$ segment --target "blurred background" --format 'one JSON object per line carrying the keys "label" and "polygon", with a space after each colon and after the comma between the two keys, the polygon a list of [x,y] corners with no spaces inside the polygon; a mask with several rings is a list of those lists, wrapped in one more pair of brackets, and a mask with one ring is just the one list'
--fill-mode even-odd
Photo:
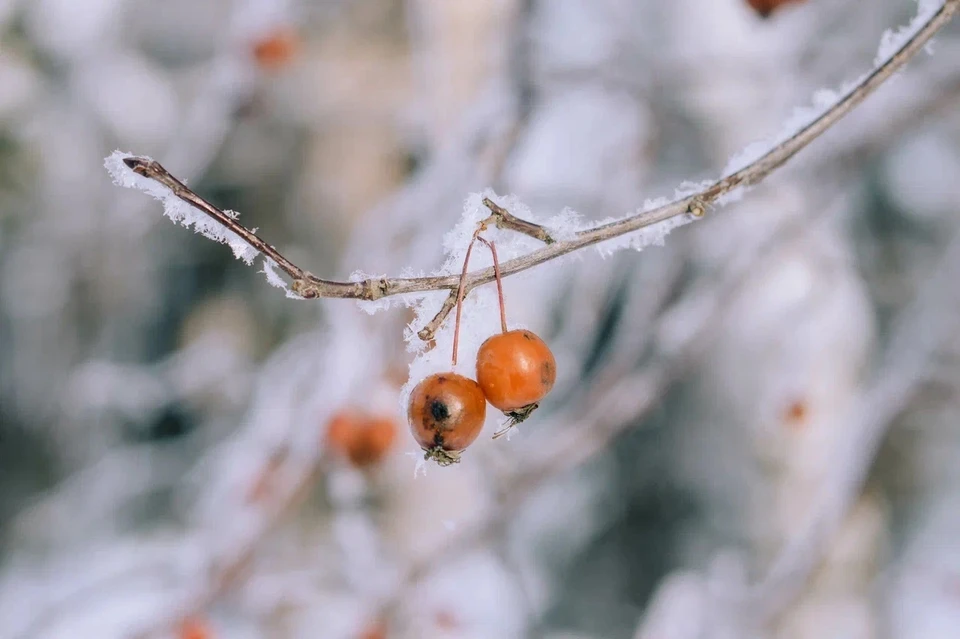
{"label": "blurred background", "polygon": [[[793,109],[871,68],[883,32],[913,18],[915,2],[688,0],[0,0],[0,638],[175,637],[179,639],[388,638],[954,638],[960,636],[960,245],[960,25],[948,25],[931,50],[745,198],[639,252],[586,250],[505,280],[508,318],[546,338],[558,360],[559,382],[541,408],[510,440],[490,441],[498,415],[459,465],[414,474],[419,456],[401,408],[420,329],[446,295],[432,294],[373,313],[350,300],[291,301],[223,247],[164,220],[156,200],[113,185],[102,160],[116,148],[153,157],[220,207],[236,210],[293,261],[323,277],[433,272],[445,262],[444,234],[460,222],[467,196],[489,188],[540,221],[578,212],[585,222],[626,214],[688,181],[717,177],[735,152],[776,134]],[[494,230],[507,255],[537,247],[510,239]],[[488,285],[471,297],[489,311]],[[487,329],[473,326],[466,349]]]}

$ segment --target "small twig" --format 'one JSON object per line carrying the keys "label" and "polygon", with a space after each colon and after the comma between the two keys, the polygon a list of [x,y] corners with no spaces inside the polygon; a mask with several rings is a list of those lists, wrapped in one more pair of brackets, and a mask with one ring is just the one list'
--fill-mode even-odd
{"label": "small twig", "polygon": [[[488,198],[484,198],[483,202],[494,214],[481,221],[475,230],[467,254],[468,258],[473,243],[479,239],[491,247],[494,263],[493,267],[499,293],[503,332],[507,332],[506,326],[502,286],[502,277],[496,250],[491,243],[478,235],[492,225],[526,234],[536,239],[550,243],[554,241],[543,227],[520,219],[514,216]],[[464,287],[467,272],[465,263],[457,288],[448,295],[438,312],[417,334],[422,341],[428,342],[434,338],[437,330],[452,310],[457,306],[459,318],[459,307],[462,303],[461,292],[465,298],[467,292],[476,286]],[[456,334],[460,333],[457,327]]]}
{"label": "small twig", "polygon": [[524,234],[548,244],[553,244],[555,240],[544,227],[517,217],[513,215],[508,211],[494,202],[489,197],[484,197],[482,201],[485,206],[493,213],[494,222],[497,227],[503,229],[510,230]]}
{"label": "small twig", "polygon": [[241,224],[233,217],[195,193],[156,161],[138,157],[128,157],[123,159],[124,164],[139,175],[152,179],[169,188],[177,197],[211,217],[237,235],[249,245],[272,260],[293,279],[292,290],[304,298],[329,297],[352,298],[367,300],[374,300],[381,296],[382,281],[370,279],[357,283],[322,280],[295,265],[272,246]]}
{"label": "small twig", "polygon": [[[861,81],[815,120],[747,166],[721,179],[697,193],[681,198],[662,206],[579,232],[570,240],[555,241],[539,226],[519,219],[487,199],[484,204],[492,209],[497,226],[517,231],[547,242],[547,246],[506,262],[502,265],[501,276],[507,277],[567,254],[641,229],[662,221],[686,214],[698,217],[723,196],[739,188],[751,186],[761,181],[827,130],[864,100],[921,50],[936,33],[949,22],[960,4],[960,0],[947,0],[930,18],[896,53],[863,77]],[[462,288],[462,296],[478,286],[494,280],[495,275],[491,267],[467,277],[464,287],[460,287],[460,277],[455,275],[412,278],[374,278],[356,282],[339,282],[320,279],[294,265],[271,246],[219,209],[195,194],[156,162],[130,156],[123,161],[139,174],[157,181],[171,189],[181,199],[214,218],[249,244],[275,261],[293,280],[293,291],[305,298],[329,297],[374,300],[393,295]],[[428,327],[438,325],[442,318],[429,322]],[[428,340],[431,332],[424,328]]]}
{"label": "small twig", "polygon": [[459,286],[456,290],[451,291],[443,303],[439,311],[417,334],[422,341],[428,342],[433,339],[439,327],[456,305],[460,291]]}

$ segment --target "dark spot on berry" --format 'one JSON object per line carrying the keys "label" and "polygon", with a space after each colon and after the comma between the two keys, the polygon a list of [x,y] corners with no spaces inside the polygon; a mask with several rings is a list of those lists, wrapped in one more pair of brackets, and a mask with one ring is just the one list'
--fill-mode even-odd
{"label": "dark spot on berry", "polygon": [[532,334],[528,331],[524,331],[523,330],[522,335],[525,339],[532,341],[534,339]]}
{"label": "dark spot on berry", "polygon": [[550,384],[554,378],[555,373],[554,369],[554,365],[548,361],[544,361],[541,367],[541,381],[542,385],[546,386]]}
{"label": "dark spot on berry", "polygon": [[434,445],[437,447],[442,448],[444,443],[443,437],[439,432],[435,434],[434,441]]}
{"label": "dark spot on berry", "polygon": [[430,402],[430,411],[433,418],[438,422],[443,422],[449,418],[449,412],[445,403],[438,399],[435,399]]}

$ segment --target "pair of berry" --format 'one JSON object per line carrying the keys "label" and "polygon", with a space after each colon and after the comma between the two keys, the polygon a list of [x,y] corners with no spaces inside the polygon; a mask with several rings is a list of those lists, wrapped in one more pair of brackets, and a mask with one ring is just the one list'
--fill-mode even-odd
{"label": "pair of berry", "polygon": [[507,428],[498,432],[495,438],[528,416],[553,386],[556,376],[556,366],[554,356],[543,340],[529,330],[512,330],[490,337],[482,345],[477,355],[476,381],[452,372],[434,374],[421,381],[413,390],[408,407],[408,417],[413,436],[426,453],[426,458],[435,460],[443,466],[459,460],[459,454],[477,438],[485,421],[487,401],[511,418]]}
{"label": "pair of berry", "polygon": [[486,228],[483,222],[475,232],[465,254],[456,301],[457,312],[452,351],[452,364],[457,365],[458,340],[468,264],[474,244],[478,241],[490,248],[499,300],[501,333],[485,340],[477,353],[476,381],[452,372],[432,374],[420,382],[411,394],[408,406],[408,419],[413,436],[425,452],[425,459],[433,459],[442,466],[458,462],[460,453],[477,439],[485,421],[487,401],[510,418],[506,426],[493,435],[495,439],[526,418],[538,407],[538,403],[553,387],[556,376],[556,364],[553,354],[541,338],[527,330],[508,330],[499,262],[495,244],[479,235]]}

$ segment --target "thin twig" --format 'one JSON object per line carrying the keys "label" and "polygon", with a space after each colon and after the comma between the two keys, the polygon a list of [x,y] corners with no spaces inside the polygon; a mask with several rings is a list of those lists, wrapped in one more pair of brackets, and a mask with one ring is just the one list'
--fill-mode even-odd
{"label": "thin twig", "polygon": [[490,198],[484,197],[483,203],[493,214],[496,226],[502,229],[510,230],[524,234],[539,240],[547,244],[553,244],[555,240],[544,227],[517,217],[513,215],[508,211],[494,202]]}
{"label": "thin twig", "polygon": [[236,234],[249,245],[272,260],[293,279],[293,290],[304,298],[325,297],[342,297],[364,299],[375,299],[379,295],[373,290],[379,286],[378,281],[374,280],[353,283],[322,280],[292,263],[278,251],[221,209],[217,207],[195,193],[157,162],[140,157],[127,157],[122,160],[131,170],[140,175],[154,180],[170,189],[177,197],[211,217]]}
{"label": "thin twig", "polygon": [[[570,240],[550,242],[550,236],[538,232],[536,225],[516,218],[492,202],[485,203],[493,212],[499,226],[537,237],[548,243],[545,247],[508,261],[502,265],[501,274],[506,277],[576,251],[684,214],[698,216],[723,196],[739,188],[751,186],[761,181],[827,130],[864,100],[921,50],[934,35],[950,20],[960,4],[960,0],[945,0],[944,4],[899,50],[869,73],[853,88],[815,120],[747,166],[721,179],[697,193],[681,198],[662,206],[579,232]],[[389,296],[438,290],[454,290],[460,286],[460,278],[455,275],[412,278],[372,278],[357,282],[339,282],[320,279],[294,265],[271,246],[222,211],[194,193],[157,163],[131,156],[123,161],[139,174],[157,181],[171,189],[180,198],[217,220],[249,244],[275,261],[293,280],[293,290],[304,298],[330,297],[374,300]],[[495,279],[495,275],[491,267],[467,277],[463,293]]]}
{"label": "thin twig", "polygon": [[456,290],[451,291],[443,303],[439,311],[417,334],[422,341],[428,342],[433,339],[436,333],[443,321],[455,307],[460,291],[459,286]]}
{"label": "thin twig", "polygon": [[[506,325],[503,300],[502,282],[497,252],[486,239],[478,237],[480,233],[492,225],[522,233],[547,243],[554,241],[543,227],[514,216],[488,198],[484,198],[483,202],[493,214],[480,222],[474,232],[467,253],[467,259],[474,243],[478,238],[492,248],[494,274],[499,292],[503,332],[506,332]],[[464,287],[467,271],[465,262],[457,288],[448,295],[437,314],[418,332],[418,337],[425,342],[431,341],[442,323],[455,307],[459,310],[463,299],[472,287]],[[455,328],[455,342],[460,329]]]}

